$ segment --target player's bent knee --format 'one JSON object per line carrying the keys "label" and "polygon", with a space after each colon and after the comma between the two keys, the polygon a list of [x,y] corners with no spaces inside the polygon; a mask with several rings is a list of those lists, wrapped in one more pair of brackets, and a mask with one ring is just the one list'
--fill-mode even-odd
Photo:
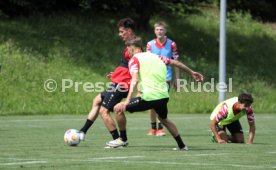
{"label": "player's bent knee", "polygon": [[99,111],[101,117],[104,117],[102,118],[109,116],[109,114],[108,110],[102,107],[101,107]]}

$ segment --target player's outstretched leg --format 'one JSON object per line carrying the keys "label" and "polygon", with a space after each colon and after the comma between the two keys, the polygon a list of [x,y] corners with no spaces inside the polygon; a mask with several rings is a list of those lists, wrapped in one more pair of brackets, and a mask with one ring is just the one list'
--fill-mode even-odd
{"label": "player's outstretched leg", "polygon": [[162,119],[160,116],[159,119],[168,130],[169,131],[176,141],[178,145],[178,148],[174,148],[174,150],[188,150],[188,148],[184,143],[181,137],[178,132],[177,128],[173,122],[167,118],[166,119]]}
{"label": "player's outstretched leg", "polygon": [[85,135],[90,128],[93,124],[97,118],[98,116],[99,111],[101,104],[102,101],[101,96],[99,93],[93,100],[91,111],[89,113],[86,121],[82,128],[80,130],[80,140],[83,141],[84,141],[85,137]]}

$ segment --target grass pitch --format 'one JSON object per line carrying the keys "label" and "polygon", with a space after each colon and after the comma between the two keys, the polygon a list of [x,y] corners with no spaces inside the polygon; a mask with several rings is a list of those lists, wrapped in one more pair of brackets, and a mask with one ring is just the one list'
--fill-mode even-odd
{"label": "grass pitch", "polygon": [[[116,170],[140,170],[142,169],[147,170],[151,169],[155,170],[174,169],[232,169],[276,169],[276,135],[274,123],[276,119],[276,114],[256,114],[256,129],[255,144],[251,145],[243,144],[232,144],[220,145],[210,142],[209,119],[209,115],[204,114],[170,114],[169,116],[176,124],[183,139],[189,147],[190,151],[173,151],[172,148],[176,147],[176,143],[166,130],[167,135],[163,137],[149,136],[145,135],[149,128],[149,114],[139,113],[137,114],[127,114],[128,124],[128,129],[129,147],[125,148],[111,149],[104,149],[105,143],[112,139],[99,117],[88,133],[85,141],[81,143],[76,147],[70,147],[65,144],[63,140],[64,131],[71,128],[79,129],[83,124],[86,118],[86,115],[32,116],[7,116],[1,117],[0,124],[0,169],[43,169],[48,170],[90,169],[105,170],[109,169]],[[244,131],[246,141],[248,136],[248,125],[244,116],[241,121]]]}

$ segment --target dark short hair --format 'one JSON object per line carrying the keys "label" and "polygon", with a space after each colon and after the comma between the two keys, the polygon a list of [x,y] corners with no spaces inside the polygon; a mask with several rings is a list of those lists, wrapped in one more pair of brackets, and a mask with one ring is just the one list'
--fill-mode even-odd
{"label": "dark short hair", "polygon": [[142,48],[142,41],[141,37],[136,36],[136,37],[131,39],[127,41],[126,41],[125,45],[128,46],[133,46],[137,47]]}
{"label": "dark short hair", "polygon": [[135,31],[136,25],[133,19],[129,18],[124,18],[120,20],[119,20],[117,24],[118,29],[120,27],[129,28],[133,30],[134,31]]}
{"label": "dark short hair", "polygon": [[251,94],[247,93],[241,93],[238,97],[238,101],[241,103],[250,104],[250,106],[253,102],[253,98]]}

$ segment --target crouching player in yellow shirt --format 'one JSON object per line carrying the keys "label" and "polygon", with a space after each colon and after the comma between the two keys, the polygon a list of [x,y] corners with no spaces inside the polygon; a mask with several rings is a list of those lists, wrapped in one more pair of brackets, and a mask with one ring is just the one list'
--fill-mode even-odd
{"label": "crouching player in yellow shirt", "polygon": [[[242,93],[237,97],[231,98],[222,102],[218,105],[216,107],[213,111],[210,117],[210,127],[213,133],[212,139],[218,143],[221,144],[227,143],[229,141],[233,143],[245,143],[244,140],[244,136],[241,124],[240,124],[239,120],[242,116],[247,115],[247,119],[250,127],[249,132],[248,144],[253,144],[253,140],[255,135],[255,122],[254,115],[252,107],[253,99],[251,95],[246,93]],[[226,131],[226,127],[228,129],[231,134],[232,135],[227,135]]]}

